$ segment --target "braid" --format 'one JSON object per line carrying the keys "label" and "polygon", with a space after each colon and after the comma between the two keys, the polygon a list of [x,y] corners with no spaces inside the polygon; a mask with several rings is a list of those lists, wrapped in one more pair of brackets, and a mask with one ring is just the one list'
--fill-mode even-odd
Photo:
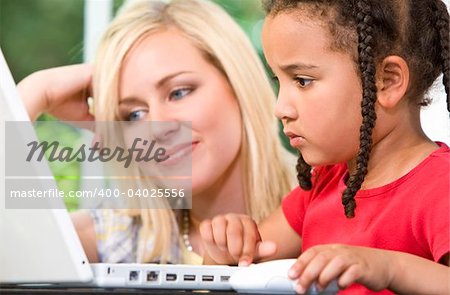
{"label": "braid", "polygon": [[297,179],[299,184],[301,188],[305,190],[309,190],[312,188],[311,175],[311,166],[307,164],[300,153],[298,158],[296,167],[297,173]]}
{"label": "braid", "polygon": [[436,22],[436,27],[439,34],[441,64],[442,65],[443,81],[444,86],[447,96],[447,109],[450,113],[450,92],[449,88],[450,82],[450,65],[449,34],[449,15],[446,8],[445,4],[441,1],[437,1],[436,4],[435,16]]}
{"label": "braid", "polygon": [[376,96],[375,73],[376,72],[373,53],[373,20],[371,14],[371,8],[367,1],[363,0],[358,2],[356,7],[357,11],[357,21],[359,65],[362,76],[363,97],[361,103],[363,122],[360,131],[360,147],[356,161],[356,170],[349,178],[347,182],[347,187],[344,191],[342,197],[346,217],[354,217],[356,204],[354,197],[361,186],[367,173],[367,168],[369,156],[372,146],[372,131],[375,125],[376,118],[375,107]]}
{"label": "braid", "polygon": [[[443,82],[447,97],[447,108],[450,113],[450,57],[449,14],[446,6],[442,0],[289,0],[264,0],[267,14],[275,15],[284,10],[288,11],[300,8],[309,13],[308,17],[312,17],[323,20],[328,24],[330,32],[334,39],[331,45],[332,50],[349,53],[348,48],[353,49],[350,53],[359,67],[362,89],[362,99],[361,104],[362,124],[360,128],[360,141],[359,150],[355,160],[355,170],[346,181],[346,188],[342,195],[342,202],[346,216],[350,218],[355,216],[356,203],[354,197],[361,187],[367,173],[367,169],[372,146],[372,133],[376,121],[375,104],[377,97],[377,90],[375,82],[376,69],[375,65],[388,56],[393,55],[401,57],[407,62],[409,70],[409,85],[404,97],[418,106],[427,105],[429,101],[425,94],[442,71]],[[297,164],[298,179],[301,187],[311,187],[311,170],[300,154]],[[358,43],[357,54],[352,45]]]}

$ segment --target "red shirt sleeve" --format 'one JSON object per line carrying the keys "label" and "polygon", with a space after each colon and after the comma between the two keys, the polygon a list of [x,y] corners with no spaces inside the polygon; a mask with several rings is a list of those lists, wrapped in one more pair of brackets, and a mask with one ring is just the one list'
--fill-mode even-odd
{"label": "red shirt sleeve", "polygon": [[301,236],[302,235],[303,219],[304,214],[305,210],[302,195],[304,192],[299,186],[292,191],[283,199],[282,204],[282,208],[284,215],[286,219],[289,224],[294,230],[297,233]]}
{"label": "red shirt sleeve", "polygon": [[413,217],[414,233],[416,239],[423,248],[427,248],[431,250],[434,260],[437,262],[446,254],[450,252],[450,160],[448,148],[439,153],[434,153],[431,157],[439,158],[439,161],[432,161],[427,167],[427,175],[423,177],[423,182],[415,184],[421,188],[422,195],[417,197],[421,199],[415,203],[421,202],[422,206],[415,208]]}
{"label": "red shirt sleeve", "polygon": [[319,168],[315,168],[312,173],[313,190],[306,191],[298,186],[293,190],[283,199],[282,204],[282,209],[286,219],[290,226],[301,236],[303,231],[303,222],[307,207],[311,200],[317,185],[318,175],[322,173],[323,167]]}

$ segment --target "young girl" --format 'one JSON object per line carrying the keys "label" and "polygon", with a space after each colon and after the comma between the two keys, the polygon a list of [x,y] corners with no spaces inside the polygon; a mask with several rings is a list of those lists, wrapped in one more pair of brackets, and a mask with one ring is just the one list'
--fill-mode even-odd
{"label": "young girl", "polygon": [[263,30],[263,42],[266,58],[280,84],[276,114],[281,119],[290,142],[300,153],[297,168],[300,187],[291,192],[283,201],[282,206],[257,227],[249,217],[234,215],[220,216],[202,223],[200,229],[207,254],[205,262],[247,265],[253,261],[300,256],[288,273],[296,281],[297,291],[302,294],[313,282],[323,288],[336,278],[344,294],[396,293],[409,294],[449,294],[449,226],[450,150],[445,144],[431,141],[422,131],[419,117],[420,106],[428,103],[426,93],[441,72],[449,105],[449,15],[443,1],[346,1],[311,1],[273,0],[266,4],[268,14]]}
{"label": "young girl", "polygon": [[18,85],[31,117],[35,119],[40,112],[49,112],[65,120],[94,120],[88,112],[86,92],[92,82],[95,105],[95,120],[104,121],[135,121],[169,121],[171,127],[185,121],[192,122],[192,210],[139,209],[119,212],[111,210],[81,211],[73,215],[74,222],[90,261],[115,262],[163,262],[201,264],[203,251],[198,226],[203,219],[230,212],[248,214],[257,220],[263,219],[281,203],[281,197],[293,188],[287,161],[279,166],[278,162],[289,159],[288,151],[282,149],[278,134],[278,124],[272,113],[275,99],[261,62],[246,35],[225,11],[210,1],[195,0],[147,1],[131,1],[112,22],[102,39],[94,66],[78,65],[42,71],[28,77]]}

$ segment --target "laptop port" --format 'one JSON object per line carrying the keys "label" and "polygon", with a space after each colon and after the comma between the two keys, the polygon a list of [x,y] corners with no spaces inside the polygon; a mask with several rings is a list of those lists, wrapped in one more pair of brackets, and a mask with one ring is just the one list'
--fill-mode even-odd
{"label": "laptop port", "polygon": [[184,281],[195,281],[196,277],[195,275],[185,274],[183,277]]}
{"label": "laptop port", "polygon": [[148,273],[147,271],[147,275],[146,278],[147,282],[153,282],[158,280],[159,272],[155,271],[149,271]]}
{"label": "laptop port", "polygon": [[214,276],[212,275],[203,275],[202,277],[202,281],[205,281],[210,282],[214,281]]}
{"label": "laptop port", "polygon": [[175,281],[177,279],[177,275],[175,274],[168,273],[167,275],[166,273],[166,281]]}
{"label": "laptop port", "polygon": [[220,281],[223,282],[228,282],[230,278],[230,276],[220,276]]}
{"label": "laptop port", "polygon": [[139,271],[130,271],[129,276],[129,281],[138,281],[139,279]]}

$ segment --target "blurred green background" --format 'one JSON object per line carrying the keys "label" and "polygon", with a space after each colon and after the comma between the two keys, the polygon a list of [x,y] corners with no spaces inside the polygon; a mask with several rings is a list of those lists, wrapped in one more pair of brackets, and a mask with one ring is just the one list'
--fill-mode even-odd
{"label": "blurred green background", "polygon": [[[16,83],[36,70],[57,66],[83,62],[83,44],[84,0],[0,0],[0,45],[11,69]],[[261,0],[211,0],[225,8],[242,27],[251,39],[258,51],[262,54],[260,44],[260,30],[264,14],[261,7]],[[114,0],[114,14],[125,0]]]}
{"label": "blurred green background", "polygon": [[[0,0],[0,45],[13,74],[14,80],[18,82],[28,75],[40,69],[83,62],[84,0]],[[264,15],[261,4],[261,0],[211,0],[222,6],[241,26],[250,38],[258,52],[261,58],[263,58],[260,40],[260,34]],[[62,146],[71,146],[80,136],[78,131],[70,128],[66,129],[50,130],[37,126],[38,135],[41,140],[61,139]],[[58,162],[52,162],[51,168],[57,179],[80,174],[80,167],[78,162],[66,164]],[[65,190],[78,190],[80,185],[79,181],[59,179],[58,184],[59,188]],[[70,210],[76,209],[78,204],[76,199],[69,199],[66,203]],[[124,0],[113,0],[113,15],[122,4]],[[38,120],[55,120],[47,115],[42,115]]]}

